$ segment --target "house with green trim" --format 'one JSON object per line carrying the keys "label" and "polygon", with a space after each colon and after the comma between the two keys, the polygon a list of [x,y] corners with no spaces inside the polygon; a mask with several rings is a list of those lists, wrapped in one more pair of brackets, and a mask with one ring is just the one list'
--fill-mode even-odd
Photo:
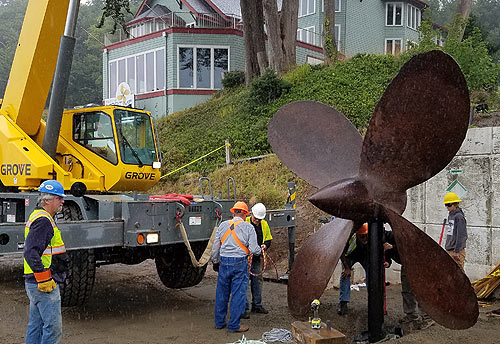
{"label": "house with green trim", "polygon": [[[338,51],[348,58],[360,53],[387,54],[398,54],[408,48],[408,42],[418,43],[419,39],[418,29],[420,25],[423,10],[429,5],[421,0],[390,1],[386,0],[334,0],[336,12],[335,19],[335,35],[337,39]],[[298,28],[297,39],[310,44],[321,46],[324,28],[324,0],[299,0]]]}
{"label": "house with green trim", "polygon": [[[167,115],[206,101],[218,90],[222,88],[221,83],[224,73],[236,70],[245,71],[245,53],[241,19],[240,0],[144,0],[134,18],[127,23],[128,35],[120,31],[107,36],[103,53],[103,98],[105,104],[129,105],[149,111],[156,117]],[[339,52],[348,58],[358,53],[397,54],[405,50],[409,42],[419,42],[419,34],[417,30],[421,20],[421,12],[428,5],[420,0],[391,1],[381,0],[334,0],[336,5],[335,32]],[[323,62],[322,46],[324,7],[324,0],[299,0],[297,40],[297,64],[309,63],[314,64]],[[282,0],[277,0],[280,9]]]}
{"label": "house with green trim", "polygon": [[[224,73],[236,70],[245,71],[245,53],[239,0],[144,0],[136,15],[127,25],[129,36],[119,32],[106,37],[106,44],[103,50],[103,98],[105,104],[117,104],[128,105],[149,111],[156,117],[167,115],[206,101],[218,90],[222,88],[221,81]],[[322,59],[322,48],[297,41],[297,64],[304,64],[309,57],[318,60]]]}

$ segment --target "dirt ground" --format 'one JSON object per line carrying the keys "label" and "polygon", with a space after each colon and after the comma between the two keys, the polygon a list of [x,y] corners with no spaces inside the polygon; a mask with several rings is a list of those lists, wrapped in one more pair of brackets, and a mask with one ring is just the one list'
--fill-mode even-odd
{"label": "dirt ground", "polygon": [[[63,308],[63,343],[79,344],[104,343],[139,343],[214,344],[233,343],[241,339],[243,335],[215,329],[213,314],[215,301],[216,273],[209,267],[203,281],[195,287],[178,290],[169,289],[163,286],[157,275],[153,260],[147,260],[141,264],[130,266],[118,264],[98,267],[93,293],[89,302],[83,307]],[[28,301],[24,289],[21,258],[0,257],[0,344],[23,344],[28,316]],[[491,311],[500,308],[500,301],[493,301],[480,308],[480,316],[476,325],[467,330],[453,331],[436,324],[426,330],[407,332],[402,338],[390,341],[394,343],[475,343],[488,344],[499,343],[500,317],[491,315]],[[287,289],[285,284],[265,281],[263,289],[263,302],[270,314],[252,314],[250,319],[241,322],[250,326],[250,330],[244,334],[247,339],[260,339],[262,334],[275,328],[291,330],[291,323],[298,320],[304,321],[309,319],[295,319],[289,313],[287,307]],[[325,291],[321,299],[320,316],[323,321],[331,320],[332,326],[350,338],[367,329],[367,293],[365,288],[352,292],[349,313],[342,317],[335,313],[339,290],[333,288]],[[304,200],[315,191],[311,188],[297,196],[296,237],[296,249],[321,225],[317,219],[326,215]],[[277,267],[279,276],[287,271],[288,242],[287,229],[273,229],[273,243],[269,252]],[[384,319],[386,328],[398,326],[398,320],[403,316],[400,285],[389,285],[386,290],[388,315]],[[272,264],[268,264],[267,277],[276,278],[276,273]],[[495,121],[500,125],[500,112],[492,117],[485,117],[488,122]],[[481,118],[475,125],[480,127],[485,119]]]}
{"label": "dirt ground", "polygon": [[[174,290],[164,287],[157,276],[154,263],[150,260],[134,266],[114,265],[98,268],[94,290],[91,300],[84,307],[63,309],[63,343],[201,343],[232,343],[242,338],[242,334],[231,333],[215,329],[213,319],[215,295],[216,274],[209,268],[203,281],[197,286],[181,290]],[[23,289],[22,266],[20,258],[13,263],[11,258],[0,257],[0,343],[23,343],[28,316],[28,300]],[[468,330],[454,331],[435,325],[425,330],[409,333],[392,343],[499,343],[500,318],[488,316],[488,311],[499,308],[499,301],[481,309],[480,317],[476,325]],[[270,314],[252,314],[250,320],[242,320],[251,327],[245,335],[247,339],[260,339],[263,333],[275,328],[291,329],[291,323],[296,320],[288,312],[286,304],[286,285],[264,281],[264,303]],[[367,294],[364,287],[359,292],[353,291],[350,312],[344,317],[338,316],[335,311],[338,289],[327,290],[321,298],[320,316],[324,321],[330,319],[333,327],[351,337],[367,329]],[[385,320],[385,326],[395,326],[399,318],[403,316],[399,284],[387,287],[387,300],[388,314]]]}
{"label": "dirt ground", "polygon": [[500,126],[500,112],[491,112],[487,113],[475,113],[472,121],[472,125],[476,127],[491,127]]}

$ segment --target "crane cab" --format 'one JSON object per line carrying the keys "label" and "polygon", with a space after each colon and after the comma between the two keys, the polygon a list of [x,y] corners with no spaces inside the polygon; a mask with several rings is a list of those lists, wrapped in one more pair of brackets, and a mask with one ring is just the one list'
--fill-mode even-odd
{"label": "crane cab", "polygon": [[153,121],[150,113],[140,110],[114,106],[101,106],[68,110],[64,112],[62,122],[56,158],[63,169],[72,175],[72,184],[76,182],[83,183],[87,190],[106,191],[147,190],[158,182],[160,174],[161,159]]}

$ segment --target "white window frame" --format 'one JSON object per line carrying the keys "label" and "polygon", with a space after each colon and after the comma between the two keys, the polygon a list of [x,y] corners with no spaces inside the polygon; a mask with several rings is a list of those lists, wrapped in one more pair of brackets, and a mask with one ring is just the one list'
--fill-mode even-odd
{"label": "white window frame", "polygon": [[[307,3],[306,10],[307,11],[303,13],[302,2],[303,0],[299,0],[299,4],[298,15],[299,18],[302,17],[309,15],[315,14],[316,12],[316,0],[305,0]],[[311,3],[313,4],[313,8],[312,12],[307,12],[310,6],[308,5]]]}
{"label": "white window frame", "polygon": [[338,31],[337,44],[337,51],[338,51],[342,50],[340,49],[341,33],[341,25],[339,24],[335,24],[335,27],[338,27]]}
{"label": "white window frame", "polygon": [[[334,0],[337,2],[338,1],[339,4],[338,9],[338,11],[336,7],[335,12],[341,12],[342,0]],[[322,0],[322,12],[324,12],[324,0]]]}
{"label": "white window frame", "polygon": [[[407,17],[406,15],[407,21],[407,27],[412,29],[417,31],[419,27],[421,22],[421,10],[415,6],[411,5],[412,4],[407,4]],[[413,13],[416,14],[414,18],[412,17]]]}
{"label": "white window frame", "polygon": [[[403,2],[386,2],[385,17],[385,26],[403,26],[404,22],[404,16],[405,14]],[[388,14],[388,9],[389,5],[393,5],[393,9],[394,9],[393,13],[392,24],[387,24]],[[396,11],[395,9],[398,4],[401,8],[401,23],[399,24],[395,24],[396,20]]]}
{"label": "white window frame", "polygon": [[[226,49],[228,52],[228,68],[227,72],[231,71],[230,66],[231,66],[230,59],[231,54],[230,46],[225,46],[203,45],[177,45],[177,65],[176,69],[177,77],[177,89],[187,89],[191,90],[195,89],[202,90],[216,90],[220,88],[214,88],[214,49]],[[193,88],[180,87],[179,70],[179,50],[182,48],[193,48]],[[210,75],[211,79],[210,84],[210,88],[197,88],[197,48],[204,49],[211,48],[211,60]]]}
{"label": "white window frame", "polygon": [[[304,28],[300,28],[296,31],[298,36],[300,35],[299,41],[305,43],[313,45],[317,45],[315,44],[316,38],[316,33],[315,26],[312,26]],[[311,39],[311,41],[308,40],[309,36]]]}
{"label": "white window frame", "polygon": [[[164,47],[149,50],[139,53],[125,56],[117,59],[109,60],[108,65],[108,98],[114,98],[115,94],[111,94],[111,76],[109,73],[111,63],[116,62],[117,66],[117,71],[114,82],[117,83],[118,81],[118,64],[120,60],[125,60],[125,81],[129,80],[128,70],[127,65],[127,58],[133,58],[136,62],[137,57],[144,54],[144,62],[143,71],[145,80],[145,85],[147,85],[146,62],[146,54],[153,52],[154,60],[153,69],[154,67],[154,90],[152,91],[139,92],[139,88],[137,74],[138,67],[137,66],[137,62],[134,63],[134,80],[135,84],[134,86],[135,94],[145,94],[162,90],[166,88],[167,81],[165,75],[163,75],[164,81],[164,88],[160,89],[156,89],[158,84],[156,67],[157,63],[156,58],[157,54],[155,53],[158,51],[163,50],[165,56],[166,56],[166,52]],[[164,70],[166,70],[166,59],[164,59]]]}
{"label": "white window frame", "polygon": [[405,50],[403,44],[403,39],[401,38],[386,38],[384,43],[384,51],[386,55],[390,53],[387,52],[387,42],[389,41],[393,41],[392,48],[392,52],[391,50],[390,54],[395,55],[395,46],[394,42],[396,41],[400,41],[400,54]]}

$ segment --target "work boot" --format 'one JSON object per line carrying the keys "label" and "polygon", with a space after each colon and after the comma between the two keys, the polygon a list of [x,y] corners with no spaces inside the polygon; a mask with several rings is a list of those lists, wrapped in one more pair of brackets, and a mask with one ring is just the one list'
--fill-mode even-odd
{"label": "work boot", "polygon": [[348,302],[346,301],[340,301],[338,305],[337,312],[337,314],[342,316],[343,315],[347,313],[348,309]]}
{"label": "work boot", "polygon": [[250,319],[250,315],[248,311],[245,311],[241,317],[241,319]]}
{"label": "work boot", "polygon": [[[249,326],[247,325],[245,325],[241,324],[239,329],[238,329],[235,331],[233,332],[245,332],[249,330]],[[230,332],[232,332],[231,330]]]}
{"label": "work boot", "polygon": [[406,314],[405,317],[401,318],[399,321],[399,323],[404,324],[408,324],[414,322],[420,321],[421,319],[421,318],[418,314],[410,313],[408,314]]}
{"label": "work boot", "polygon": [[255,313],[268,314],[269,312],[263,307],[257,307],[259,308],[255,307],[256,308],[252,307],[252,308],[251,312]]}

